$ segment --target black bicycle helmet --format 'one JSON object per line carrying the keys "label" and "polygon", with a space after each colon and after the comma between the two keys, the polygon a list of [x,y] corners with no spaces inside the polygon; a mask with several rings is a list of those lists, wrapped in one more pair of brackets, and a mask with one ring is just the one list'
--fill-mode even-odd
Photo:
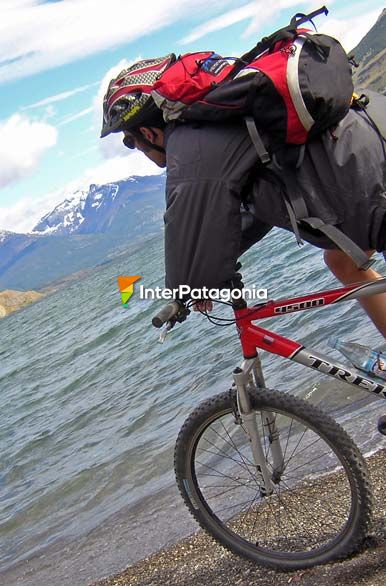
{"label": "black bicycle helmet", "polygon": [[155,126],[164,126],[162,112],[155,104],[151,95],[153,85],[157,79],[163,72],[176,58],[173,53],[163,57],[139,61],[128,68],[121,71],[118,76],[110,81],[103,103],[103,124],[101,134],[101,139],[111,133],[131,129],[140,125]]}

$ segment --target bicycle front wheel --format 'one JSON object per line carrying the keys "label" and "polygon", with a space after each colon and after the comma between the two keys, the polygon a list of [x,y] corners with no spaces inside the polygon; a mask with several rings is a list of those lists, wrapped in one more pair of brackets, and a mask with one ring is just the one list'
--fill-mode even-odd
{"label": "bicycle front wheel", "polygon": [[[372,501],[366,465],[358,449],[344,430],[330,417],[317,408],[292,396],[280,392],[263,389],[252,389],[250,395],[265,456],[265,460],[273,482],[273,493],[265,497],[260,473],[254,462],[247,434],[237,408],[236,391],[230,390],[204,402],[187,419],[178,436],[175,452],[175,470],[179,489],[190,511],[203,528],[224,546],[233,552],[263,565],[279,569],[300,569],[347,556],[360,547],[368,533],[371,522],[371,509]],[[279,433],[283,464],[280,474],[275,471],[270,438],[265,424],[267,412],[274,420],[276,429]]]}

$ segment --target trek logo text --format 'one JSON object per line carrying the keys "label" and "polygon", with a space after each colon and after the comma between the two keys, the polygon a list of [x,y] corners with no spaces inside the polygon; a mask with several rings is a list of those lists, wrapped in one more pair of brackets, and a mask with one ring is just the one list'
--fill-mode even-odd
{"label": "trek logo text", "polygon": [[330,363],[326,360],[320,358],[309,354],[307,357],[308,363],[307,365],[323,373],[331,375],[338,379],[360,387],[366,390],[382,396],[386,398],[386,387],[354,373],[344,368],[342,368]]}

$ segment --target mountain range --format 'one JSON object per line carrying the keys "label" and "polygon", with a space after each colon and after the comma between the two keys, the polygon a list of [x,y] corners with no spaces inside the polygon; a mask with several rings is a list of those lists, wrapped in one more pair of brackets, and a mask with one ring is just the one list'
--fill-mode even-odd
{"label": "mountain range", "polygon": [[88,190],[78,191],[71,195],[42,218],[29,234],[19,234],[0,230],[0,289],[39,289],[71,273],[91,268],[103,263],[126,250],[137,241],[160,233],[163,222],[165,177],[161,175],[142,177],[134,177],[103,185],[91,184]]}
{"label": "mountain range", "polygon": [[[40,289],[55,281],[65,280],[67,275],[90,269],[111,259],[129,249],[131,245],[160,232],[163,222],[165,176],[134,177],[102,185],[91,184],[88,189],[78,191],[70,195],[41,219],[29,234],[19,234],[0,230],[0,289]],[[374,26],[351,52],[359,65],[354,72],[354,82],[357,87],[374,89],[386,95],[386,9],[384,9]]]}
{"label": "mountain range", "polygon": [[350,53],[354,55],[355,60],[358,64],[353,76],[355,85],[362,88],[369,88],[386,95],[386,7],[373,26],[355,48]]}

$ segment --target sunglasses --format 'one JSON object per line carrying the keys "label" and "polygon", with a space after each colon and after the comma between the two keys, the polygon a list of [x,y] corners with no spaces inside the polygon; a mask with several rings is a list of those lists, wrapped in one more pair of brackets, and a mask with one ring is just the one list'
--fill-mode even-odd
{"label": "sunglasses", "polygon": [[122,142],[123,142],[124,146],[130,149],[136,149],[135,140],[132,136],[129,135],[125,135]]}

